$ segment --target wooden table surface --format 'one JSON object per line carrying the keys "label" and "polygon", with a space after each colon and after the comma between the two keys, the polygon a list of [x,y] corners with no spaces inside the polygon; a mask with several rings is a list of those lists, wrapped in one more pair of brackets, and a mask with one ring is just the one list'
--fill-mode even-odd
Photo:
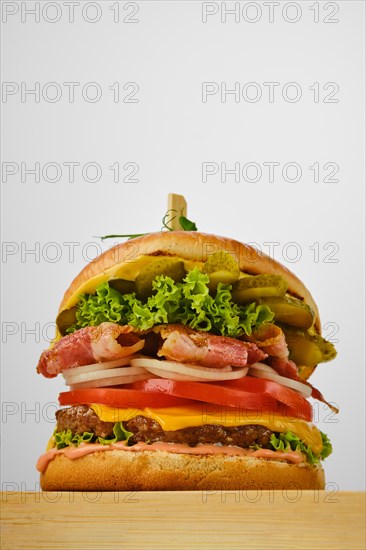
{"label": "wooden table surface", "polygon": [[2,515],[2,535],[1,546],[2,550],[39,549],[106,549],[117,548],[148,549],[230,549],[235,548],[264,549],[330,549],[334,550],[365,549],[365,493],[296,491],[257,492],[251,491],[198,491],[194,492],[87,493],[29,493],[2,493],[1,499]]}

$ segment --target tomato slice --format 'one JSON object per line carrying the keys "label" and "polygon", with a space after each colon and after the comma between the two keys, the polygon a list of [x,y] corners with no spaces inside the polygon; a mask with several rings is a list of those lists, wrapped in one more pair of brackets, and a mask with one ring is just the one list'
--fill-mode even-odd
{"label": "tomato slice", "polygon": [[222,384],[229,388],[229,387],[239,391],[249,391],[262,396],[264,399],[273,398],[287,409],[286,415],[310,421],[312,420],[312,407],[309,401],[297,392],[274,381],[263,379],[258,379],[251,377],[246,377],[242,379],[234,381],[225,381]]}
{"label": "tomato slice", "polygon": [[218,383],[184,382],[162,379],[151,379],[134,383],[130,387],[148,394],[166,395],[186,398],[230,408],[239,408],[243,410],[270,412],[276,414],[298,418],[308,421],[312,421],[312,408],[309,402],[294,391],[269,380],[246,377],[236,381],[227,381]]}
{"label": "tomato slice", "polygon": [[151,407],[160,408],[171,407],[188,406],[198,403],[189,399],[168,395],[153,393],[148,393],[140,390],[120,388],[110,388],[98,388],[82,389],[65,392],[60,393],[59,398],[60,405],[94,404],[102,404],[118,408],[138,408]]}
{"label": "tomato slice", "polygon": [[215,383],[187,382],[162,379],[150,379],[125,385],[121,388],[95,388],[75,390],[61,393],[59,397],[60,405],[70,405],[94,403],[103,404],[118,408],[138,408],[151,407],[158,408],[186,406],[210,404],[217,405],[223,408],[234,408],[241,411],[269,412],[276,415],[292,417],[312,421],[312,408],[310,403],[298,393],[269,380],[246,377],[240,380]]}
{"label": "tomato slice", "polygon": [[299,407],[304,409],[308,406],[311,411],[311,404],[301,395],[295,391],[274,381],[263,378],[260,379],[248,376],[241,379],[230,381],[225,381],[220,384],[225,386],[234,388],[238,390],[249,391],[255,393],[259,393],[271,396],[282,403],[290,407],[295,408]]}

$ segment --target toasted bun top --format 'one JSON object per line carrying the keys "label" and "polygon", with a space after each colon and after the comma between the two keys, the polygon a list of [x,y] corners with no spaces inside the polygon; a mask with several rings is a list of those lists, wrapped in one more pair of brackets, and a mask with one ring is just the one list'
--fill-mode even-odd
{"label": "toasted bun top", "polygon": [[63,310],[68,300],[85,282],[111,268],[136,260],[142,255],[167,256],[175,256],[188,260],[205,262],[212,253],[222,251],[230,253],[237,261],[241,271],[253,275],[264,274],[276,274],[281,275],[288,281],[288,292],[294,296],[303,300],[315,313],[315,328],[320,334],[320,322],[318,308],[310,292],[300,280],[290,270],[274,259],[250,246],[229,238],[199,232],[179,231],[165,231],[145,235],[141,237],[135,238],[115,246],[106,251],[86,266],[75,278],[66,292],[60,305],[59,311]]}

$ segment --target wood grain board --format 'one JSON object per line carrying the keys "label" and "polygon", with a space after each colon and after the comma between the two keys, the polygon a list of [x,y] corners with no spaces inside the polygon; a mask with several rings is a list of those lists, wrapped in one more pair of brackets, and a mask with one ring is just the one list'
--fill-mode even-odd
{"label": "wood grain board", "polygon": [[39,549],[103,549],[121,548],[144,549],[217,549],[312,549],[317,548],[337,550],[365,549],[365,493],[308,491],[215,491],[186,492],[86,493],[41,493],[2,493],[1,503],[2,513],[2,550]]}

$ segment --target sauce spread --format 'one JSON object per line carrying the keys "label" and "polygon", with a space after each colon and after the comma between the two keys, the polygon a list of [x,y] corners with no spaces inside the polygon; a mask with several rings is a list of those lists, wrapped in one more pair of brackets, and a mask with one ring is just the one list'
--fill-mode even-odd
{"label": "sauce spread", "polygon": [[283,460],[290,463],[297,464],[304,461],[303,455],[294,451],[286,452],[273,451],[268,449],[260,449],[254,451],[233,446],[217,446],[208,444],[204,444],[193,447],[187,446],[189,445],[158,442],[153,444],[139,443],[129,447],[125,442],[121,441],[116,443],[107,445],[86,443],[81,443],[79,447],[70,447],[59,450],[55,448],[50,449],[40,457],[37,463],[37,470],[44,473],[50,461],[54,459],[56,455],[63,455],[70,459],[75,459],[96,452],[114,450],[120,450],[132,452],[151,451],[161,451],[172,452],[181,454],[202,455],[224,455],[235,456],[244,455],[256,458],[260,458],[272,460]]}

